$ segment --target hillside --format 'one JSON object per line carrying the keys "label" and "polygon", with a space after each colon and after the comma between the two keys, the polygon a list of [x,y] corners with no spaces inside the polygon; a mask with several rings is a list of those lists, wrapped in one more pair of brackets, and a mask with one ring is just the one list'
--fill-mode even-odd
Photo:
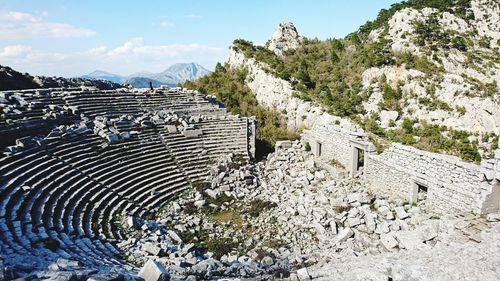
{"label": "hillside", "polygon": [[0,65],[0,91],[9,90],[16,90],[40,88],[76,87],[86,86],[87,87],[95,87],[104,90],[116,89],[121,87],[121,85],[108,81],[99,79],[77,78],[48,77],[44,76],[32,76],[27,73],[21,73],[9,67]]}
{"label": "hillside", "polygon": [[[240,39],[234,41],[226,68],[252,67],[258,65],[278,80],[273,80],[273,84],[283,84],[285,93],[289,84],[293,96],[321,107],[331,115],[349,119],[370,133],[370,138],[381,152],[390,142],[399,142],[430,151],[456,155],[468,161],[478,162],[483,158],[489,158],[498,144],[498,135],[500,131],[500,96],[498,90],[500,79],[499,41],[500,37],[499,3],[492,0],[448,0],[444,1],[412,0],[392,5],[390,9],[381,11],[375,20],[364,25],[344,38],[323,40],[303,38],[298,35],[295,28],[280,26],[267,46],[254,46],[252,42]],[[252,84],[253,89],[263,89],[266,85],[255,85],[255,71],[245,79],[245,84]],[[196,88],[203,89],[205,85],[197,83]]]}

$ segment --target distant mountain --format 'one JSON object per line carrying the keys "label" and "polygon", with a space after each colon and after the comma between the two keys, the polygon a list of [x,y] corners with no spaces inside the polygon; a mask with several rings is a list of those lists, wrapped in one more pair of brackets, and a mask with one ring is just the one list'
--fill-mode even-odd
{"label": "distant mountain", "polygon": [[127,78],[122,76],[103,71],[97,70],[93,72],[86,75],[81,76],[80,78],[87,78],[96,79],[107,80],[115,83],[122,84],[127,80]]}
{"label": "distant mountain", "polygon": [[116,89],[121,87],[121,85],[110,81],[90,78],[68,78],[58,77],[32,76],[27,73],[21,73],[9,67],[0,65],[0,91],[7,90],[20,90],[25,89],[46,88],[69,87],[81,87],[79,86],[95,87],[103,90]]}
{"label": "distant mountain", "polygon": [[152,73],[146,72],[136,73],[129,76],[125,83],[129,84],[137,88],[145,87],[149,87],[149,81],[153,82],[153,86],[156,87],[160,85],[166,85],[171,87],[184,82],[188,80],[194,80],[203,76],[212,73],[208,70],[202,66],[196,63],[178,63],[173,65],[164,71],[160,73]]}
{"label": "distant mountain", "polygon": [[172,79],[177,80],[176,82],[182,83],[188,80],[193,80],[199,78],[212,72],[200,65],[195,63],[179,63],[173,65],[163,72],[157,76],[156,80],[162,81],[162,79]]}
{"label": "distant mountain", "polygon": [[127,79],[125,83],[128,84],[129,84],[136,88],[149,88],[150,86],[150,82],[152,82],[152,86],[156,88],[157,87],[159,87],[164,84],[156,80],[148,78],[142,77],[134,77]]}

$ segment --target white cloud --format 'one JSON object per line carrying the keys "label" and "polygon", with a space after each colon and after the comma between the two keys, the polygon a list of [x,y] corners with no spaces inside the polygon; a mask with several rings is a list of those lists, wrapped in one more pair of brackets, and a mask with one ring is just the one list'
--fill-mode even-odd
{"label": "white cloud", "polygon": [[22,45],[14,45],[0,48],[0,60],[2,65],[7,65],[24,72],[29,72],[36,75],[78,76],[97,69],[102,69],[119,74],[125,75],[144,70],[154,72],[162,71],[172,64],[180,62],[196,62],[211,68],[217,62],[225,59],[227,48],[217,48],[195,43],[189,44],[147,45],[143,38],[138,37],[130,39],[119,46],[112,48],[105,46],[99,46],[80,52],[53,52],[38,50],[30,46]]}
{"label": "white cloud", "polygon": [[21,45],[11,45],[13,46],[8,46],[4,48],[0,51],[0,58],[4,59],[11,58],[19,58],[24,57],[32,51],[32,47],[31,46]]}
{"label": "white cloud", "polygon": [[203,18],[202,16],[193,14],[190,14],[182,16],[185,18],[192,19],[199,19]]}
{"label": "white cloud", "polygon": [[160,24],[161,27],[165,28],[170,27],[174,27],[175,25],[174,23],[167,21],[161,21]]}
{"label": "white cloud", "polygon": [[42,38],[59,38],[82,37],[90,37],[96,34],[96,32],[90,29],[75,27],[71,25],[63,23],[58,23],[46,21],[42,17],[46,17],[49,13],[43,12],[41,17],[37,17],[32,14],[13,11],[0,10],[0,39],[9,39]]}

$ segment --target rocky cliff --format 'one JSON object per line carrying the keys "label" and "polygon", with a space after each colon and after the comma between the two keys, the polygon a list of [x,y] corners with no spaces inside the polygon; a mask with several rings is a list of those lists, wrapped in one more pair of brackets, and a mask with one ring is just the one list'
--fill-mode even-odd
{"label": "rocky cliff", "polygon": [[379,81],[380,77],[385,76],[389,84],[401,88],[405,105],[397,118],[401,121],[404,117],[418,119],[460,130],[483,133],[489,132],[500,134],[500,113],[498,85],[500,84],[500,65],[498,59],[500,32],[499,6],[497,1],[485,0],[470,1],[470,6],[465,17],[431,8],[418,9],[406,8],[398,11],[388,20],[388,25],[375,29],[370,33],[369,40],[374,41],[386,40],[394,54],[410,53],[425,58],[435,66],[438,71],[427,74],[415,67],[407,63],[402,66],[393,65],[370,68],[363,72],[363,87],[370,98],[363,104],[367,114],[384,111],[379,105],[383,97]]}

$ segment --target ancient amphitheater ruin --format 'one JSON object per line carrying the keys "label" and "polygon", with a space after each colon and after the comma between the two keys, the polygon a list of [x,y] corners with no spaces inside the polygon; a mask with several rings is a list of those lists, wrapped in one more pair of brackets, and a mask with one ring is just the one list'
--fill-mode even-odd
{"label": "ancient amphitheater ruin", "polygon": [[[111,222],[118,215],[145,217],[154,212],[167,200],[208,175],[210,164],[216,158],[229,153],[238,154],[245,159],[253,158],[255,150],[255,125],[253,119],[230,115],[215,99],[190,91],[179,89],[157,90],[153,93],[127,90],[105,91],[77,89],[43,89],[6,92],[0,93],[5,115],[0,126],[0,134],[4,146],[12,136],[19,137],[15,144],[5,148],[6,156],[0,159],[0,238],[1,257],[6,265],[22,264],[42,269],[59,258],[66,258],[97,267],[114,265],[130,269],[112,243],[122,240],[120,232]],[[53,124],[59,125],[51,130]]]}
{"label": "ancient amphitheater ruin", "polygon": [[[332,271],[325,275],[307,271],[305,267],[351,256],[369,257],[380,254],[394,254],[416,249],[432,251],[434,247],[447,247],[452,243],[490,242],[499,235],[482,236],[482,230],[490,231],[490,223],[498,221],[500,155],[477,165],[463,162],[457,158],[422,151],[396,143],[378,155],[364,133],[349,126],[316,108],[298,102],[297,108],[309,108],[307,117],[300,120],[309,123],[300,141],[281,141],[265,162],[255,163],[255,119],[231,115],[214,97],[179,88],[149,90],[125,89],[106,91],[91,89],[65,88],[0,92],[3,115],[0,131],[4,155],[0,160],[0,239],[2,279],[20,278],[70,280],[130,280],[139,276],[147,281],[166,280],[168,275],[174,280],[203,280],[224,277],[296,280],[308,280],[312,277],[327,281]],[[222,244],[213,249],[221,253],[202,252],[196,244],[204,236],[213,239],[220,237],[232,247],[243,247],[245,252],[236,252]],[[392,280],[386,268],[380,280]],[[331,160],[347,169],[336,169]],[[209,218],[219,219],[220,225],[212,223]],[[301,116],[300,112],[288,110],[289,114]]]}

